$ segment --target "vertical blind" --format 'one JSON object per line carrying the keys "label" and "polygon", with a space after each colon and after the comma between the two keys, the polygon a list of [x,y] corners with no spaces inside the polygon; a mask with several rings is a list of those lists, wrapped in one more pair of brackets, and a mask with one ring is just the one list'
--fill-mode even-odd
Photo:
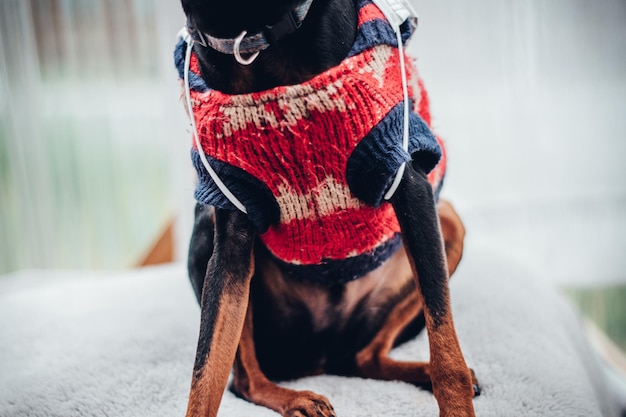
{"label": "vertical blind", "polygon": [[171,89],[176,77],[169,70],[171,58],[160,49],[165,44],[170,51],[177,25],[182,23],[176,2],[156,2],[149,0],[116,1],[62,0],[0,0],[0,171],[0,272],[26,268],[60,267],[69,268],[117,268],[131,265],[136,262],[177,209],[172,178],[176,175],[172,155],[186,148],[173,138],[182,136],[171,108],[177,105],[177,94]]}

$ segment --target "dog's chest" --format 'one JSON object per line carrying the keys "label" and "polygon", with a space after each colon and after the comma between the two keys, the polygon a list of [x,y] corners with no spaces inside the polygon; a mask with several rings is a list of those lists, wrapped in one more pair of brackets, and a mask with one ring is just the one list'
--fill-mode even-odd
{"label": "dog's chest", "polygon": [[297,278],[284,276],[273,262],[266,260],[259,269],[270,302],[283,318],[287,321],[305,311],[309,319],[312,332],[319,333],[330,329],[340,331],[358,316],[360,320],[366,320],[370,316],[376,316],[388,307],[389,302],[398,296],[412,280],[412,273],[404,249],[400,248],[395,254],[378,268],[362,277],[344,284],[330,287],[316,284]]}

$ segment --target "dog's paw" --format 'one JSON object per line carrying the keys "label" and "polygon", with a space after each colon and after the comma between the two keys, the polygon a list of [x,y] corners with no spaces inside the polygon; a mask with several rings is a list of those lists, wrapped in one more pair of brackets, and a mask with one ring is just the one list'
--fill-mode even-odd
{"label": "dog's paw", "polygon": [[329,401],[326,397],[316,394],[310,391],[299,391],[296,395],[285,404],[284,412],[281,414],[285,417],[336,417],[334,410]]}

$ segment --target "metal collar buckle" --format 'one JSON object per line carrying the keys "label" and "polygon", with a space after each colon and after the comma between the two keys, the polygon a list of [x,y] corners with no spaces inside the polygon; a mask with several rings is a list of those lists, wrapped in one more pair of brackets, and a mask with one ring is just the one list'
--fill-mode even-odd
{"label": "metal collar buckle", "polygon": [[244,29],[236,39],[235,37],[235,42],[233,48],[233,54],[237,62],[242,65],[246,66],[251,64],[257,58],[261,51],[257,51],[247,58],[242,58],[240,51],[240,46],[242,41],[245,37],[247,33]]}
{"label": "metal collar buckle", "polygon": [[188,33],[190,37],[194,42],[195,43],[200,45],[204,47],[205,47],[209,46],[204,36],[204,34],[188,24],[186,26]]}

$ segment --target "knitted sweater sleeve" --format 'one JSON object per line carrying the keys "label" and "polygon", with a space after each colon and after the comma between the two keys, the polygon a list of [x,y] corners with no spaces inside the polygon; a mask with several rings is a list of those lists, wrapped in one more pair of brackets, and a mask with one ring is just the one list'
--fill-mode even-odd
{"label": "knitted sweater sleeve", "polygon": [[[279,218],[279,209],[276,200],[267,186],[257,179],[239,168],[213,158],[207,155],[208,162],[228,188],[246,208],[249,218],[256,227],[259,233],[265,232],[271,224],[277,223]],[[229,210],[238,210],[220,190],[204,167],[197,150],[192,150],[191,157],[198,176],[198,181],[194,195],[196,200],[201,203]]]}
{"label": "knitted sweater sleeve", "polygon": [[435,167],[441,158],[442,151],[434,135],[428,126],[417,113],[410,113],[409,130],[409,153],[402,148],[403,113],[403,102],[393,108],[361,141],[354,150],[348,161],[346,174],[348,183],[353,194],[366,203],[375,206],[382,204],[384,195],[393,181],[398,170],[403,163],[411,161],[428,174]]}

